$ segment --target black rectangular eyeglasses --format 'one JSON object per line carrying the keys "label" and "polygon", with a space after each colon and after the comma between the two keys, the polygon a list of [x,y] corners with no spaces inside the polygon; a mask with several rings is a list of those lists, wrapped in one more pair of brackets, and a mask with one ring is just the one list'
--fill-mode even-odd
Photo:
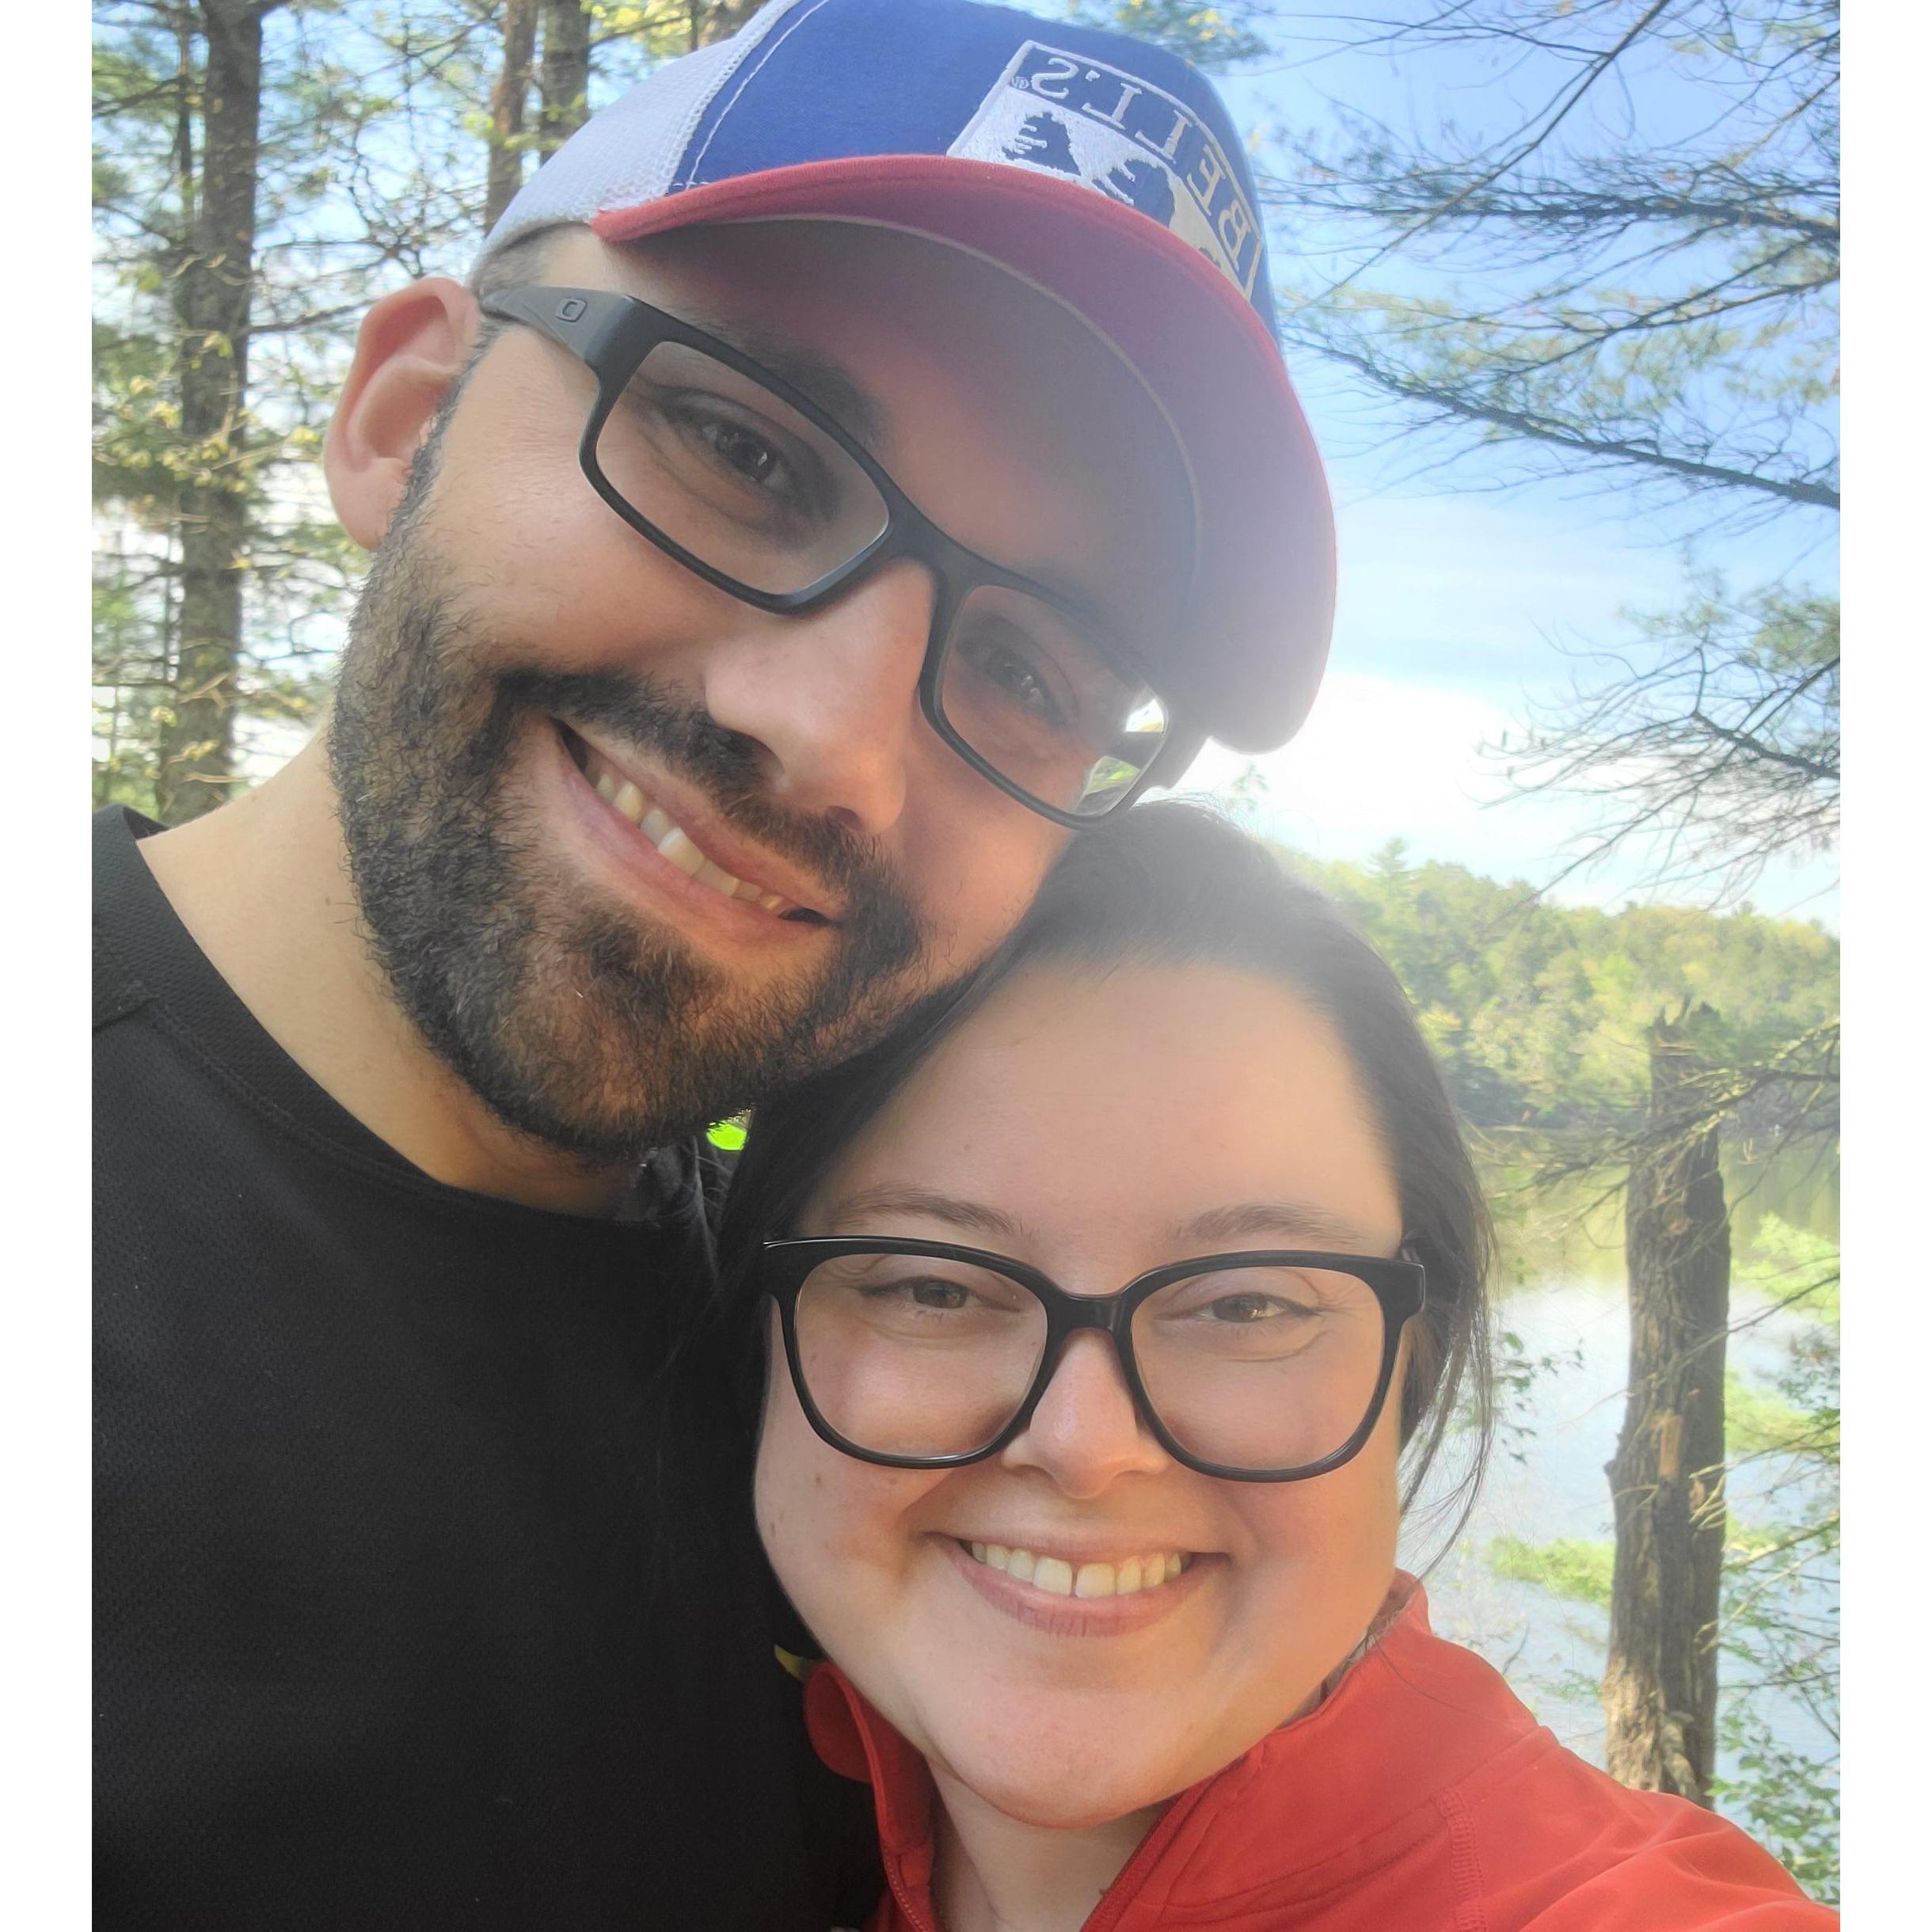
{"label": "black rectangular eyeglasses", "polygon": [[1261,1250],[1195,1257],[1146,1272],[1112,1295],[1074,1296],[1025,1264],[968,1247],[904,1239],[818,1238],[768,1241],[762,1249],[760,1285],[777,1304],[792,1381],[811,1426],[831,1446],[865,1462],[937,1470],[993,1457],[1022,1431],[1054,1375],[1067,1338],[1089,1328],[1111,1337],[1140,1415],[1169,1455],[1199,1473],[1237,1481],[1290,1481],[1318,1476],[1348,1462],[1370,1437],[1389,1392],[1404,1325],[1426,1305],[1425,1270],[1415,1261],[1295,1250]]}
{"label": "black rectangular eyeglasses", "polygon": [[629,525],[701,578],[759,610],[794,615],[814,610],[894,560],[911,559],[930,572],[936,595],[919,689],[923,714],[942,740],[1000,790],[1062,826],[1084,827],[1129,804],[1158,777],[1172,782],[1204,740],[1185,729],[1137,667],[1134,650],[1092,607],[981,557],[945,534],[915,507],[857,440],[798,389],[725,342],[636,298],[595,289],[522,286],[485,299],[486,314],[534,328],[584,363],[598,383],[579,450],[590,485]]}

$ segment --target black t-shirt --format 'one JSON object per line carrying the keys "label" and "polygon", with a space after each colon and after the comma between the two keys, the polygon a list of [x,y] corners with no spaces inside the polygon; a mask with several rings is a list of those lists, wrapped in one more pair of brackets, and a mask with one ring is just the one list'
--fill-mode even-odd
{"label": "black t-shirt", "polygon": [[439,1185],[403,1161],[308,1079],[258,1025],[177,920],[135,846],[152,826],[114,808],[96,817],[96,1908],[101,1926],[264,1932],[652,1927],[817,1932],[867,1909],[869,1794],[820,1767],[804,1739],[797,1687],[773,1656],[775,1596],[751,1528],[744,1450],[718,1403],[665,1367],[681,1322],[712,1284],[706,1148],[667,1149],[646,1166],[638,1219],[596,1221],[528,1209]]}

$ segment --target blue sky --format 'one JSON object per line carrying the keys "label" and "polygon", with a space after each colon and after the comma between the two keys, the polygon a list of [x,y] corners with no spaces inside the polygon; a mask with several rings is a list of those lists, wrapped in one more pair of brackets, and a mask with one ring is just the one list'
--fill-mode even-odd
{"label": "blue sky", "polygon": [[[1326,462],[1336,503],[1341,573],[1335,640],[1322,697],[1305,731],[1287,750],[1258,762],[1265,785],[1257,812],[1262,827],[1320,857],[1358,858],[1400,837],[1416,858],[1452,860],[1489,875],[1545,884],[1573,856],[1595,808],[1582,801],[1510,799],[1480,747],[1562,694],[1575,669],[1561,645],[1616,645],[1632,636],[1622,612],[1666,609],[1681,600],[1687,567],[1718,568],[1738,587],[1778,578],[1823,586],[1835,581],[1834,531],[1823,515],[1751,533],[1713,538],[1680,510],[1632,507],[1626,491],[1553,485],[1498,489],[1499,469],[1479,456],[1414,481],[1420,444],[1398,437],[1376,447],[1359,394],[1333,370],[1298,361],[1291,371]],[[1469,130],[1506,131],[1541,94],[1534,71],[1493,66],[1452,49],[1394,63],[1377,55],[1325,54],[1309,8],[1296,44],[1253,76],[1223,83],[1238,121],[1253,133],[1257,167],[1280,162],[1272,137],[1283,128],[1333,126],[1335,99],[1402,126],[1444,109]],[[1708,103],[1655,66],[1578,130],[1579,139],[1638,139],[1683,132]],[[1759,910],[1837,926],[1837,862],[1828,854],[1770,869],[1750,893]],[[1553,895],[1565,902],[1617,904],[1633,896],[1695,901],[1689,890],[1641,890],[1645,854],[1633,850],[1564,880]],[[1293,252],[1327,268],[1322,236],[1288,234],[1278,215],[1270,237],[1279,281]],[[1188,786],[1225,785],[1249,763],[1211,748],[1189,774]],[[1380,286],[1421,288],[1425,275],[1382,271]],[[1382,10],[1395,17],[1420,10],[1399,4]]]}

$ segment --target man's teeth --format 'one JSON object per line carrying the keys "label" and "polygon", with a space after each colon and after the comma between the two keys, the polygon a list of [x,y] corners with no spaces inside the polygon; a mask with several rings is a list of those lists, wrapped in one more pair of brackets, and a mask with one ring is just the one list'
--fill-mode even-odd
{"label": "man's teeth", "polygon": [[584,769],[599,796],[645,833],[662,855],[689,876],[728,897],[756,903],[766,911],[781,915],[797,909],[796,903],[735,877],[709,858],[698,845],[659,808],[650,802],[633,782],[619,777],[592,753]]}
{"label": "man's teeth", "polygon": [[1120,1563],[1090,1562],[1075,1567],[1064,1560],[1023,1549],[974,1542],[965,1546],[976,1560],[1054,1595],[1089,1599],[1134,1594],[1173,1580],[1191,1565],[1192,1557],[1182,1552],[1158,1552]]}

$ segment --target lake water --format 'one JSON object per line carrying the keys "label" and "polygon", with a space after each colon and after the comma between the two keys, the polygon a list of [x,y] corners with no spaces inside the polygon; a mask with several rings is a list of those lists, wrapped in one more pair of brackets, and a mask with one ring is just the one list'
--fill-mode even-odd
{"label": "lake water", "polygon": [[[1432,1621],[1440,1633],[1474,1647],[1507,1672],[1512,1686],[1564,1744],[1600,1765],[1605,1728],[1595,1687],[1603,1668],[1608,1617],[1597,1605],[1557,1597],[1539,1584],[1497,1576],[1485,1554],[1493,1538],[1509,1535],[1538,1546],[1565,1537],[1595,1543],[1611,1538],[1613,1523],[1607,1470],[1622,1423],[1628,1363],[1628,1319],[1614,1210],[1553,1229],[1546,1215],[1515,1231],[1515,1258],[1496,1300],[1497,1327],[1519,1338],[1522,1358],[1539,1365],[1523,1394],[1509,1402],[1495,1461],[1469,1526],[1427,1576]],[[1836,1238],[1837,1173],[1793,1166],[1786,1173],[1759,1167],[1729,1176],[1736,1249],[1750,1253],[1770,1214],[1808,1234]],[[1732,1322],[1762,1318],[1729,1337],[1728,1364],[1749,1382],[1769,1389],[1787,1360],[1788,1343],[1813,1323],[1801,1312],[1772,1311],[1776,1294],[1738,1281],[1732,1290]],[[1804,1502],[1805,1476],[1789,1456],[1756,1458],[1732,1478],[1732,1513],[1748,1525],[1791,1519]],[[1835,1742],[1796,1699],[1760,1691],[1758,1703],[1778,1742],[1821,1761],[1835,1754]],[[1413,1569],[1436,1554],[1444,1528],[1421,1520],[1405,1537],[1404,1563]],[[1813,1590],[1835,1593],[1835,1574]],[[1740,1667],[1722,1660],[1721,1681]]]}

